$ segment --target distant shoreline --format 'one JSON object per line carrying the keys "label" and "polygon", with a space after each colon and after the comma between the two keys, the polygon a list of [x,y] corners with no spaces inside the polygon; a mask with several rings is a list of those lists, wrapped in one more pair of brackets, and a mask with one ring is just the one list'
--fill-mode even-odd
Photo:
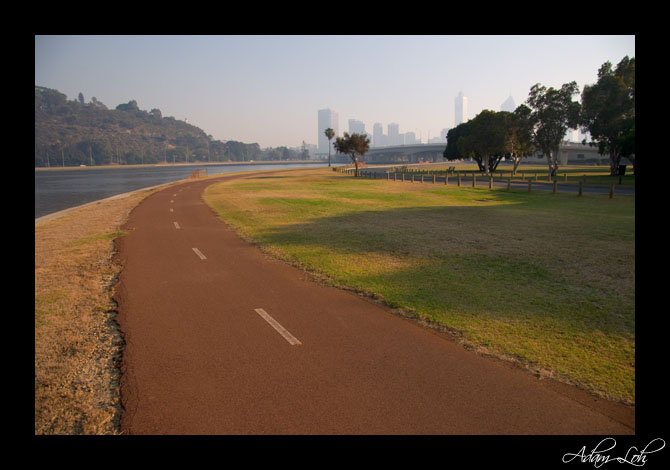
{"label": "distant shoreline", "polygon": [[171,163],[139,164],[125,164],[121,165],[117,164],[110,165],[88,166],[71,166],[35,167],[35,171],[51,171],[74,170],[107,169],[130,168],[165,167],[211,166],[226,165],[234,166],[235,165],[257,165],[280,164],[320,164],[327,163],[327,160],[286,160],[278,161],[274,160],[272,161],[239,161],[217,162]]}

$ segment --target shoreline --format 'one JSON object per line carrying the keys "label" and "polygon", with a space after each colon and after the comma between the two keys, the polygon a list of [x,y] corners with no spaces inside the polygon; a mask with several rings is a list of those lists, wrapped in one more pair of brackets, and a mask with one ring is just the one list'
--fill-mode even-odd
{"label": "shoreline", "polygon": [[[70,213],[94,205],[110,201],[124,199],[145,191],[151,191],[172,185],[180,184],[194,180],[188,177],[182,179],[161,184],[137,189],[132,191],[115,195],[64,209],[59,211],[35,218],[35,225],[39,225],[49,221],[57,219]],[[247,171],[242,171],[238,172],[233,172],[216,174],[199,177],[199,179],[214,178],[235,174],[240,174],[247,173]],[[297,170],[300,168],[287,168],[283,170]],[[256,172],[261,170],[252,170]]]}
{"label": "shoreline", "polygon": [[324,164],[328,161],[304,160],[296,160],[294,161],[256,161],[214,162],[210,162],[168,163],[142,164],[128,164],[121,165],[117,164],[93,166],[73,166],[35,167],[35,171],[52,171],[75,170],[108,169],[122,169],[145,168],[160,167],[158,168],[172,167],[176,168],[194,166],[224,166],[247,165],[299,164]]}

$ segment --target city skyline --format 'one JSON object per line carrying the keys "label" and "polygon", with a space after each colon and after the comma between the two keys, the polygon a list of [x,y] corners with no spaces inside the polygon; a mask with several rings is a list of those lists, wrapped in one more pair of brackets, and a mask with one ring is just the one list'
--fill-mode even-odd
{"label": "city skyline", "polygon": [[[35,85],[56,89],[73,101],[81,91],[87,103],[94,97],[111,109],[135,99],[142,110],[160,109],[163,115],[189,121],[217,140],[235,140],[267,147],[299,147],[304,142],[317,145],[318,122],[314,118],[315,110],[338,109],[341,129],[352,119],[365,123],[367,131],[376,123],[397,123],[402,133],[413,133],[424,142],[455,126],[454,98],[461,90],[468,99],[468,118],[472,118],[484,109],[498,111],[510,94],[517,105],[526,101],[529,90],[536,83],[557,88],[573,79],[581,92],[585,85],[595,83],[599,67],[608,60],[615,66],[624,56],[635,57],[635,36],[35,36]],[[333,63],[345,64],[353,73],[339,73],[331,67]]]}

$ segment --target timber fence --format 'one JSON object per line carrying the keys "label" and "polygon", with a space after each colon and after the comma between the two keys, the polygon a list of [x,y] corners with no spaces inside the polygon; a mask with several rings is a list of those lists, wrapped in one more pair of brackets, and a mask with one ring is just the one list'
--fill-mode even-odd
{"label": "timber fence", "polygon": [[[446,170],[427,170],[404,167],[394,168],[383,172],[366,169],[359,167],[359,177],[364,178],[400,182],[439,184],[460,187],[466,185],[473,188],[482,187],[481,181],[490,189],[494,189],[495,183],[508,190],[521,188],[529,192],[540,187],[545,191],[550,190],[554,193],[558,192],[559,183],[564,189],[568,184],[571,190],[576,190],[578,196],[582,196],[584,191],[584,184],[588,184],[606,189],[609,185],[609,197],[614,198],[616,186],[635,186],[635,175],[606,176],[569,173],[565,173],[551,177],[540,172],[518,171],[516,175],[511,172],[494,172],[487,175],[483,172],[455,170],[455,167],[450,167]],[[343,167],[334,167],[333,171],[355,176],[355,168],[348,166]]]}

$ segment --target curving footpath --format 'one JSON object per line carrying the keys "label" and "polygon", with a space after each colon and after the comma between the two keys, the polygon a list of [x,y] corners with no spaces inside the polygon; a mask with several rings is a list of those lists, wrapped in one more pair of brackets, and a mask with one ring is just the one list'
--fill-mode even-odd
{"label": "curving footpath", "polygon": [[598,399],[576,388],[537,378],[505,362],[482,357],[459,346],[447,336],[422,327],[352,293],[310,282],[300,270],[268,257],[233,233],[200,198],[204,188],[212,183],[242,176],[231,176],[171,186],[148,197],[133,210],[124,228],[129,233],[117,241],[118,260],[123,266],[116,288],[117,319],[126,343],[121,368],[122,434],[609,434],[634,434],[634,409]]}

